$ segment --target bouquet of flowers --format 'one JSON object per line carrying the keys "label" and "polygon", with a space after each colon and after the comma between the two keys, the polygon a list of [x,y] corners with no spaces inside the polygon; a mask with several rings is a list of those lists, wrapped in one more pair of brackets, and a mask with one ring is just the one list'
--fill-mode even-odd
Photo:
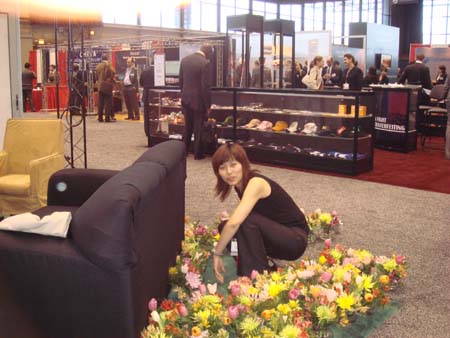
{"label": "bouquet of flowers", "polygon": [[[357,314],[369,314],[374,308],[390,303],[390,293],[406,276],[407,266],[405,256],[394,255],[390,258],[383,256],[376,256],[366,250],[357,250],[338,245],[332,246],[331,240],[327,239],[317,260],[303,260],[272,273],[259,273],[255,271],[248,277],[240,277],[228,283],[228,294],[223,294],[218,291],[217,284],[203,284],[202,279],[202,270],[218,236],[215,231],[196,223],[189,223],[186,228],[187,234],[182,253],[176,267],[172,268],[171,276],[179,291],[177,300],[163,300],[160,304],[153,298],[149,303],[149,325],[141,332],[141,338],[217,337],[222,338],[245,337],[279,338],[318,337],[325,337],[330,325],[347,326]],[[196,275],[192,280],[189,272]]]}
{"label": "bouquet of flowers", "polygon": [[321,209],[316,209],[314,212],[306,216],[307,223],[310,229],[310,233],[308,239],[310,243],[316,242],[317,237],[324,240],[332,238],[332,233],[338,233],[342,232],[343,223],[339,220],[336,210],[331,213],[322,212]]}

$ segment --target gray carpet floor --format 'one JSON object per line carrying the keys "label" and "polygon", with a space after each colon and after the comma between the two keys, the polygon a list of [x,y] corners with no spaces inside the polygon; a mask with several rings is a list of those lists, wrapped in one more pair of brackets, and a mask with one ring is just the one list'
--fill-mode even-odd
{"label": "gray carpet floor", "polygon": [[[426,338],[450,338],[450,282],[446,278],[450,276],[450,195],[405,188],[357,180],[303,172],[286,169],[255,165],[260,172],[281,184],[301,207],[308,213],[317,208],[328,211],[336,210],[344,223],[344,231],[334,239],[348,247],[368,249],[377,255],[390,255],[394,253],[406,255],[409,266],[409,274],[404,286],[394,293],[394,298],[400,301],[402,305],[400,310],[371,336],[375,338]],[[87,119],[87,163],[89,168],[123,169],[129,165],[142,153],[146,150],[147,140],[144,133],[142,122],[128,121],[119,121],[115,123],[98,123],[93,116]],[[215,179],[209,158],[196,162],[190,154],[187,161],[186,202],[186,213],[193,219],[212,226],[220,211],[225,210],[232,211],[238,200],[233,195],[223,204],[215,197],[213,191]],[[313,244],[308,249],[304,256],[315,257],[320,248],[320,244]],[[25,114],[25,117],[47,117],[47,114]],[[75,133],[75,139],[79,138],[80,127]]]}

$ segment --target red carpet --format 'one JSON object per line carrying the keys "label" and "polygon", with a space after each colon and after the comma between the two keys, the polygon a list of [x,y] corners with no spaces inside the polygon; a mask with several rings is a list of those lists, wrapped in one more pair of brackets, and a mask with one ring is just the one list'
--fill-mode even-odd
{"label": "red carpet", "polygon": [[361,174],[353,178],[368,181],[382,183],[411,188],[450,194],[450,160],[446,160],[444,156],[444,142],[443,138],[434,138],[427,142],[424,149],[418,144],[417,150],[406,154],[375,149],[374,160],[374,171]]}

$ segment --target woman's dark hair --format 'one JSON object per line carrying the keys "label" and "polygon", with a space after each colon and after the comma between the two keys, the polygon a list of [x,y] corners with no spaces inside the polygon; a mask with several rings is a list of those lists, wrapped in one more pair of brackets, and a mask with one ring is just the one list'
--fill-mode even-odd
{"label": "woman's dark hair", "polygon": [[375,67],[374,66],[370,66],[372,67],[369,67],[368,72],[368,74],[375,75],[376,75],[376,71],[377,71]]}
{"label": "woman's dark hair", "polygon": [[352,62],[352,63],[356,65],[356,61],[353,55],[349,53],[345,53],[347,54],[344,54],[344,58],[350,59]]}
{"label": "woman's dark hair", "polygon": [[227,198],[229,194],[231,189],[230,185],[225,182],[221,177],[219,173],[219,167],[224,163],[232,160],[236,160],[241,164],[242,168],[242,176],[243,190],[247,186],[248,182],[254,175],[255,171],[251,169],[250,162],[245,151],[243,147],[238,144],[233,144],[229,143],[221,146],[217,149],[212,158],[212,166],[217,179],[215,190],[217,196],[219,196],[220,200],[223,201]]}
{"label": "woman's dark hair", "polygon": [[438,69],[439,68],[443,73],[446,73],[446,66],[444,65],[439,65]]}

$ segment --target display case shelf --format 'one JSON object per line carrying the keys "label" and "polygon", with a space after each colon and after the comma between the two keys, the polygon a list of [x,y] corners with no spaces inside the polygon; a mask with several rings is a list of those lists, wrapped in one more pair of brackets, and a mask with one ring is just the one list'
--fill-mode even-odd
{"label": "display case shelf", "polygon": [[[220,142],[208,149],[212,152],[222,143],[229,141],[240,143],[247,151],[250,159],[254,161],[355,175],[373,169],[373,150],[374,114],[376,110],[376,100],[373,93],[344,91],[328,91],[314,92],[306,90],[252,90],[235,88],[225,89],[213,90],[212,97],[213,106],[209,117],[215,119],[215,135]],[[149,140],[150,145],[169,139],[180,139],[185,125],[179,121],[173,124],[172,118],[181,112],[181,107],[174,105],[159,105],[152,101],[151,108],[155,110],[149,122],[150,127]],[[260,129],[243,127],[253,119],[264,121],[269,127],[283,125],[282,130]],[[171,90],[166,95],[159,90],[155,93],[160,103],[177,99],[178,92]],[[294,126],[290,133],[286,130],[289,125]]]}

